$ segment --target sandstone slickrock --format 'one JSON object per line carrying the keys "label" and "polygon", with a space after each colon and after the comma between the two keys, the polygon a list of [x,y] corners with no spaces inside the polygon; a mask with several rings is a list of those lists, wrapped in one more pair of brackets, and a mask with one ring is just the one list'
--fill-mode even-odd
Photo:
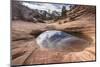
{"label": "sandstone slickrock", "polygon": [[[75,49],[77,49],[82,48],[87,46],[83,44],[85,44],[89,43],[85,40],[74,36],[67,33],[61,31],[51,30],[50,31],[46,31],[42,33],[38,36],[36,40],[38,45],[40,46],[40,48],[54,49],[59,50],[61,49],[62,50],[72,47]],[[77,45],[77,46],[76,47],[76,45]]]}
{"label": "sandstone slickrock", "polygon": [[[60,18],[60,19],[56,21],[46,20],[48,23],[50,22],[50,24],[43,23],[31,23],[27,21],[13,20],[12,23],[12,45],[11,43],[12,51],[12,64],[15,65],[21,65],[38,64],[43,64],[54,63],[71,62],[89,61],[95,61],[96,59],[96,53],[95,48],[96,50],[95,37],[95,29],[96,31],[95,22],[95,6],[85,6],[77,5],[70,10],[72,11],[67,12],[67,17],[65,18]],[[78,40],[82,38],[82,40],[81,41],[84,41],[84,39],[89,42],[90,42],[88,47],[88,45],[83,43],[76,45],[75,44],[76,42],[80,42],[80,41],[75,41],[75,39],[74,38],[75,43],[74,43],[72,48],[70,48],[65,51],[58,51],[45,49],[41,50],[37,44],[35,40],[38,35],[43,32],[49,30],[58,30],[66,32],[72,32],[70,33],[77,32],[82,33],[82,35],[80,35],[80,38],[70,35],[73,36],[68,38],[72,38],[68,40],[74,41],[72,39],[73,37],[78,38]],[[64,40],[63,41],[63,36],[60,42],[59,40],[59,42],[60,44],[62,40],[64,43],[67,38]],[[49,43],[47,44],[55,43],[55,40]],[[82,45],[86,46],[84,47],[86,48],[79,48],[83,46]],[[56,44],[52,44],[54,46],[54,50]],[[12,13],[15,13],[16,9],[15,11],[12,11]],[[42,14],[42,12],[41,10],[39,14]],[[70,19],[67,21],[68,17]],[[66,43],[65,46],[68,46]],[[49,40],[47,39],[45,38],[45,40]],[[41,17],[45,18],[44,16]],[[44,10],[43,13],[45,13]],[[42,37],[41,37],[42,39],[44,38]],[[58,38],[57,38],[58,40],[60,39]],[[59,50],[61,48],[60,46]],[[49,39],[50,41],[50,36]],[[42,46],[41,43],[40,45]],[[51,48],[53,49],[50,45]],[[73,49],[76,48],[78,49]],[[45,41],[44,43],[46,43]],[[27,14],[27,11],[26,12]],[[55,14],[56,16],[56,13]],[[48,16],[49,18],[49,15]],[[76,19],[73,19],[74,18]]]}

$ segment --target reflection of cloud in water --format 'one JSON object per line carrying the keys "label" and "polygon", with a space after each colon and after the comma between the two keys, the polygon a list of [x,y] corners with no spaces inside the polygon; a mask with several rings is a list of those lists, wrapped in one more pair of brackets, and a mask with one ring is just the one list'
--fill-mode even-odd
{"label": "reflection of cloud in water", "polygon": [[[46,11],[50,10],[51,12],[57,10],[55,11],[61,12],[61,11],[63,4],[56,4],[44,3],[31,3],[23,2],[22,4],[29,7],[29,8],[33,9],[46,10]],[[69,10],[70,9],[70,5],[66,5],[66,9]]]}

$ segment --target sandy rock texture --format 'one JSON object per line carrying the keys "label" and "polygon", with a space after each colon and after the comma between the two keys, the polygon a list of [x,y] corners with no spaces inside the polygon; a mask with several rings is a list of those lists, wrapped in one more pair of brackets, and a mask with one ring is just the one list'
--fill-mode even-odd
{"label": "sandy rock texture", "polygon": [[[79,8],[82,9],[81,10],[85,8],[85,7],[80,8],[80,7],[79,6],[76,10],[74,10],[73,9],[73,14],[74,16],[74,12],[77,10],[80,11],[80,12],[75,13],[78,14],[81,16],[78,16],[75,20],[71,21],[65,21],[68,19],[66,18],[58,20],[53,23],[35,23],[26,21],[18,20],[14,20],[12,21],[11,32],[11,47],[12,65],[20,65],[37,64],[42,64],[55,63],[72,62],[89,61],[95,61],[96,59],[96,52],[95,35],[96,30],[95,27],[96,20],[95,17],[96,17],[94,11],[96,10],[91,10],[89,9],[88,12],[85,12],[84,15],[81,15],[79,14],[82,14],[82,12],[83,11],[78,10]],[[48,30],[57,30],[65,32],[77,37],[81,38],[89,42],[89,45],[85,44],[87,46],[83,49],[81,48],[78,50],[77,50],[73,48],[77,46],[75,46],[66,50],[67,51],[56,51],[44,48],[45,49],[41,49],[36,42],[36,38],[43,32]],[[85,11],[84,9],[83,12],[86,11],[88,8],[87,7]],[[88,7],[90,8],[92,7]],[[49,20],[48,22],[50,22]]]}

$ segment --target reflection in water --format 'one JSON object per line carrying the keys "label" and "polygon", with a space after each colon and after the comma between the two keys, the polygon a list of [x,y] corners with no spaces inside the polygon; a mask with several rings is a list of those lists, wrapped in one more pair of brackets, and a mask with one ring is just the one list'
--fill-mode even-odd
{"label": "reflection in water", "polygon": [[49,31],[47,31],[42,33],[38,36],[36,40],[38,45],[41,47],[39,48],[44,48],[58,50],[63,50],[70,49],[75,51],[79,50],[78,51],[82,50],[86,47],[88,46],[89,42],[86,40],[75,36],[61,31],[51,30]]}

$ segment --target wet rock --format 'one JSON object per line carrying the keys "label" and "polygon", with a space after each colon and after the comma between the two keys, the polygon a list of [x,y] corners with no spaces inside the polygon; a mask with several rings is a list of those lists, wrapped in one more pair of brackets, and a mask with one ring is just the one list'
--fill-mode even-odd
{"label": "wet rock", "polygon": [[61,31],[51,30],[50,31],[46,31],[39,35],[36,39],[37,44],[41,47],[40,48],[54,49],[58,50],[56,49],[61,50],[59,49],[64,50],[68,48],[72,48],[70,47],[77,49],[82,48],[87,46],[83,44],[86,44],[87,42],[87,41],[83,39],[76,37],[67,33]]}

